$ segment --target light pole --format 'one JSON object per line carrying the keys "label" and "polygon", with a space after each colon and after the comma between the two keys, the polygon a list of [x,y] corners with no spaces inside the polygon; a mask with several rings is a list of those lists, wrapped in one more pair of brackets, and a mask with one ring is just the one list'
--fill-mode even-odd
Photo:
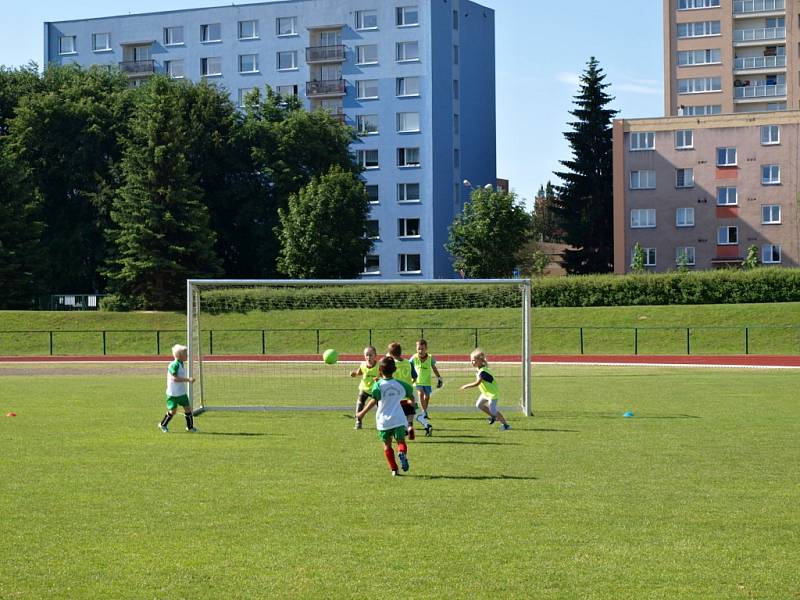
{"label": "light pole", "polygon": [[[464,179],[462,183],[464,187],[469,189],[472,191],[474,191],[479,188],[474,187],[468,179]],[[494,191],[494,187],[491,183],[487,183],[483,188],[485,190],[490,191]]]}

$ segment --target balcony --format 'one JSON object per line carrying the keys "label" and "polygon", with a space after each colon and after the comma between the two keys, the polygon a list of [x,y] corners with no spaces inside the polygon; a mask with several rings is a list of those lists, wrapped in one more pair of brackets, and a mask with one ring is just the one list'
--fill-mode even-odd
{"label": "balcony", "polygon": [[786,84],[776,84],[774,85],[754,85],[739,87],[734,87],[734,99],[740,99],[765,98],[781,97],[785,97],[787,91]]}
{"label": "balcony", "polygon": [[772,12],[780,12],[785,11],[785,0],[734,0],[734,15],[750,15],[755,13]]}
{"label": "balcony", "polygon": [[736,58],[734,62],[734,70],[737,71],[784,68],[786,67],[786,55],[777,55],[775,56],[764,56],[740,58]]}
{"label": "balcony", "polygon": [[344,79],[312,81],[306,83],[306,96],[310,98],[315,97],[338,97],[346,95],[346,83]]}
{"label": "balcony", "polygon": [[120,71],[130,76],[139,76],[152,75],[155,71],[155,60],[139,60],[137,61],[124,61],[119,63],[119,67]]}
{"label": "balcony", "polygon": [[331,118],[337,121],[342,125],[346,124],[346,115],[343,110],[337,110],[335,109],[329,112]]}
{"label": "balcony", "polygon": [[734,30],[734,43],[760,42],[762,41],[783,40],[786,36],[786,27],[774,27],[772,28],[764,28],[746,29]]}
{"label": "balcony", "polygon": [[345,45],[329,45],[325,46],[306,47],[306,62],[310,64],[336,62],[343,62],[345,59]]}

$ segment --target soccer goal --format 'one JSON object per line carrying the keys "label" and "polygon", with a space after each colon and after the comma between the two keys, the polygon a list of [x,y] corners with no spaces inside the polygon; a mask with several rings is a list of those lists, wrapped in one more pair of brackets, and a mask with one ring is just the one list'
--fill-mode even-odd
{"label": "soccer goal", "polygon": [[[187,280],[187,335],[189,351],[188,373],[197,379],[190,391],[195,412],[231,410],[242,411],[279,410],[354,410],[359,379],[350,375],[361,364],[365,347],[374,346],[379,359],[385,355],[389,343],[398,342],[406,360],[416,352],[416,341],[424,338],[445,384],[432,394],[428,411],[472,409],[479,392],[476,388],[461,392],[460,386],[475,380],[475,370],[469,363],[469,354],[476,346],[483,349],[500,387],[500,410],[520,410],[526,415],[532,415],[530,356],[530,280],[427,280],[423,281],[307,280]],[[336,365],[325,364],[320,356],[327,349],[335,349],[340,356]]]}

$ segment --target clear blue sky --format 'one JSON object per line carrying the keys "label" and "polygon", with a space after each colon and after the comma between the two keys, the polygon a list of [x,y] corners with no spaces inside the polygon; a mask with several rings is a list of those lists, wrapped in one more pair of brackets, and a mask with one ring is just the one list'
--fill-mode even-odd
{"label": "clear blue sky", "polygon": [[[654,0],[635,0],[625,3],[611,4],[588,0],[561,3],[538,0],[484,0],[480,3],[495,9],[496,14],[497,109],[498,176],[510,179],[512,188],[530,203],[540,184],[554,178],[552,171],[559,169],[558,161],[570,155],[562,134],[566,129],[579,74],[590,56],[596,56],[607,74],[615,100],[613,106],[626,118],[663,115],[662,2]],[[4,4],[0,24],[0,64],[17,67],[32,60],[42,64],[43,22],[141,12],[224,5],[222,0],[85,0],[73,3],[60,0],[34,0]]]}

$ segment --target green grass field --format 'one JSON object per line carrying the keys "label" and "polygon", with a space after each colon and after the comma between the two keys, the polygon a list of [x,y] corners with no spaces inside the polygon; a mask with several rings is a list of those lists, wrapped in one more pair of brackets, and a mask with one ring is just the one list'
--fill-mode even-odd
{"label": "green grass field", "polygon": [[[800,303],[775,304],[574,308],[533,308],[532,349],[536,354],[579,354],[582,327],[584,353],[588,354],[655,354],[685,354],[687,349],[686,328],[690,328],[690,350],[692,354],[744,354],[746,326],[748,352],[755,354],[798,354],[800,350]],[[519,353],[520,311],[512,309],[481,310],[467,308],[456,310],[307,310],[236,313],[204,316],[202,324],[204,353],[212,350],[209,330],[214,330],[213,349],[214,354],[268,353],[312,353],[328,347],[358,352],[371,339],[378,346],[397,338],[408,349],[422,332],[431,342],[431,353],[465,353],[472,349],[477,332],[479,344],[495,354]],[[104,329],[107,354],[156,354],[156,330],[160,330],[160,353],[167,356],[171,345],[185,336],[185,316],[178,313],[152,312],[120,313],[86,312],[38,312],[0,311],[0,355],[48,354],[50,350],[50,331],[53,331],[53,353],[57,355],[83,354],[102,355]]]}
{"label": "green grass field", "polygon": [[373,429],[356,432],[346,412],[207,413],[196,419],[200,434],[186,434],[179,416],[166,436],[154,427],[163,412],[163,365],[0,365],[0,413],[17,412],[17,418],[0,416],[0,598],[372,598],[393,595],[424,598],[661,599],[792,599],[800,594],[798,451],[797,372],[786,371],[643,368],[535,367],[535,418],[507,413],[514,429],[502,434],[474,412],[432,414],[435,436],[410,443],[411,472],[392,480]]}

